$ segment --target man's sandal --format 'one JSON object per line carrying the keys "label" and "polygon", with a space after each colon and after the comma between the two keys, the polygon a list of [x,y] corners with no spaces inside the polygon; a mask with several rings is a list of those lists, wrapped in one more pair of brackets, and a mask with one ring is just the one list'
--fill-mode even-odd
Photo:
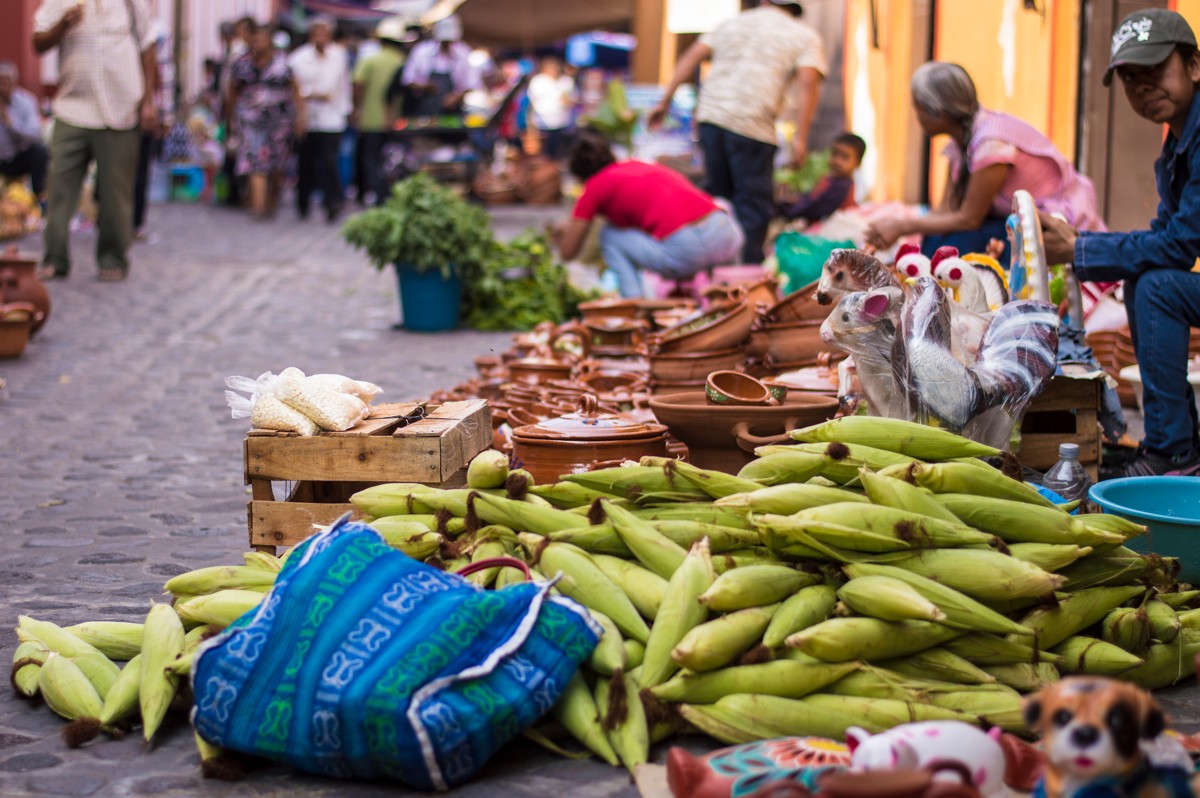
{"label": "man's sandal", "polygon": [[44,263],[38,266],[36,270],[36,276],[43,281],[48,281],[67,278],[67,272],[59,272],[52,264]]}
{"label": "man's sandal", "polygon": [[116,266],[103,266],[98,270],[97,280],[101,282],[117,282],[125,280],[128,272],[127,268]]}

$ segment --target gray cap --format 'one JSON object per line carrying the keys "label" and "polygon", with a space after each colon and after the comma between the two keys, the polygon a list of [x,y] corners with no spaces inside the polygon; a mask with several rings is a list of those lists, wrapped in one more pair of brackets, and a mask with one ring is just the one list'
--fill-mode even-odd
{"label": "gray cap", "polygon": [[1103,78],[1103,85],[1110,86],[1114,69],[1126,64],[1153,66],[1164,62],[1178,44],[1197,46],[1197,40],[1191,28],[1182,15],[1166,9],[1153,8],[1131,13],[1123,19],[1112,37],[1110,61]]}
{"label": "gray cap", "polygon": [[1078,458],[1080,454],[1080,448],[1078,444],[1072,443],[1061,443],[1059,449],[1059,454],[1060,458]]}

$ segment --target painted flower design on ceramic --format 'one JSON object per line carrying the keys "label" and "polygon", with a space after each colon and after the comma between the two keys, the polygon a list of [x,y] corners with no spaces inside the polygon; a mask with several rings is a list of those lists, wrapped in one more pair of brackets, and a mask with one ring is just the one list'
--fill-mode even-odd
{"label": "painted flower design on ceramic", "polygon": [[708,762],[713,771],[734,781],[730,789],[730,798],[754,798],[782,785],[796,786],[815,794],[820,779],[828,772],[841,770],[848,766],[850,759],[849,749],[841,744],[824,738],[782,738],[728,748],[712,757]]}
{"label": "painted flower design on ceramic", "polygon": [[802,767],[835,766],[848,767],[851,761],[851,752],[845,744],[829,739],[813,737],[792,737],[767,741],[765,745],[767,754],[779,764]]}

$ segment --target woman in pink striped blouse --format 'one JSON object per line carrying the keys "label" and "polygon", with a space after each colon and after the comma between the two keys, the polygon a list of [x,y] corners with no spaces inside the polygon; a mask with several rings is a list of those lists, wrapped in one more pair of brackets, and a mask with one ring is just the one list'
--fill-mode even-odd
{"label": "woman in pink striped blouse", "polygon": [[875,221],[867,231],[866,242],[878,248],[887,248],[903,235],[918,234],[923,236],[922,251],[930,255],[940,246],[955,246],[962,252],[985,252],[990,239],[1007,240],[1003,221],[1011,211],[1012,194],[1020,188],[1029,191],[1042,211],[1062,214],[1079,230],[1105,230],[1097,210],[1094,188],[1090,180],[1079,174],[1047,137],[1019,118],[980,107],[973,82],[961,65],[933,61],[918,67],[911,80],[913,101],[919,123],[928,136],[948,135],[951,139],[945,149],[950,168],[941,208],[918,218],[887,218]]}

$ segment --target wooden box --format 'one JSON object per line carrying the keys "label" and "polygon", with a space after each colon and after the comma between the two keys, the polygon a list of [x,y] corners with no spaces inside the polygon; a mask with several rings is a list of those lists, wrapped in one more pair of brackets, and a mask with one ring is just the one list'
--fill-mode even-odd
{"label": "wooden box", "polygon": [[1098,419],[1104,378],[1077,378],[1057,376],[1052,379],[1049,387],[1031,403],[1021,423],[1021,442],[1017,456],[1021,464],[1045,472],[1058,461],[1059,444],[1064,443],[1077,443],[1080,449],[1080,461],[1095,482],[1097,478],[1101,451],[1101,435]]}
{"label": "wooden box", "polygon": [[[394,482],[414,482],[445,487],[465,486],[465,467],[475,455],[491,446],[492,432],[489,406],[481,399],[427,407],[425,417],[410,421],[402,417],[369,418],[351,430],[308,437],[253,429],[244,442],[245,480],[252,490],[248,510],[249,542],[254,548],[265,550],[294,545],[311,535],[314,524],[328,524],[355,508],[347,501],[354,492],[373,485]],[[275,482],[289,483],[284,500],[276,499]]]}

